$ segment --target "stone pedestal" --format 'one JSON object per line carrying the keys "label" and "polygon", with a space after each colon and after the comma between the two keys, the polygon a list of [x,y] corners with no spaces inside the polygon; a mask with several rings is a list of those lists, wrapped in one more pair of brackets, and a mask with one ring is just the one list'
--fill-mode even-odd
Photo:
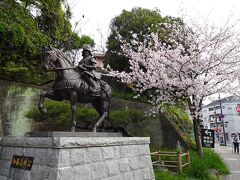
{"label": "stone pedestal", "polygon": [[[112,180],[153,180],[154,176],[150,154],[149,146],[150,140],[149,138],[134,137],[4,137],[0,143],[0,179],[3,180],[93,180],[97,179]],[[13,156],[32,157],[34,158],[31,170],[27,170],[11,167]]]}

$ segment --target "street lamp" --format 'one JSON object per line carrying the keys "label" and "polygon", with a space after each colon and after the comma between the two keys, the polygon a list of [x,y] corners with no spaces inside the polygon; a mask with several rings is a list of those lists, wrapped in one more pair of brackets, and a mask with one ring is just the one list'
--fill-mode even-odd
{"label": "street lamp", "polygon": [[226,146],[226,140],[225,127],[223,114],[222,109],[221,100],[220,95],[219,93],[219,97],[217,98],[219,98],[220,108],[220,112],[221,112],[219,117],[223,127],[224,143],[224,146]]}

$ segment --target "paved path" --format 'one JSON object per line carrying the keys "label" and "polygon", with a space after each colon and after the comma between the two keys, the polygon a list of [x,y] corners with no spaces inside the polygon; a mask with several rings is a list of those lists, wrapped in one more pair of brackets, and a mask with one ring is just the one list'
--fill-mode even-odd
{"label": "paved path", "polygon": [[220,145],[216,143],[215,146],[215,151],[221,155],[221,156],[229,167],[230,169],[231,175],[229,175],[222,179],[229,180],[240,180],[240,154],[235,154],[234,155],[233,150],[231,145],[225,146],[220,146]]}

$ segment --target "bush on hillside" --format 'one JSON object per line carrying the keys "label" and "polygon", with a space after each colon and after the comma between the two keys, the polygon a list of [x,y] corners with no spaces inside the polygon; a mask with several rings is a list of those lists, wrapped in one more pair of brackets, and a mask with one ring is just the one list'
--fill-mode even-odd
{"label": "bush on hillside", "polygon": [[[39,122],[43,121],[54,124],[61,127],[70,126],[71,122],[71,111],[70,104],[67,102],[61,102],[49,100],[45,100],[45,106],[48,111],[49,112],[45,115],[40,114],[39,110],[35,107],[34,107],[29,111],[26,113],[26,117],[27,117],[36,121]],[[127,127],[125,126],[141,123],[143,123],[148,120],[148,117],[146,117],[143,111],[131,109],[127,109],[129,110],[124,110],[110,111],[109,120],[107,123],[108,125],[114,127],[112,128],[121,127]],[[96,121],[99,117],[97,111],[93,108],[80,105],[77,110],[76,116],[77,118],[77,124],[80,124],[86,127],[93,126]]]}

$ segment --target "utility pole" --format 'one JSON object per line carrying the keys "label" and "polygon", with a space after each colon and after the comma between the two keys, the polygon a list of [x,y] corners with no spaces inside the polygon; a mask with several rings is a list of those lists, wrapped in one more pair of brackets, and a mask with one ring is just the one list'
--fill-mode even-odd
{"label": "utility pole", "polygon": [[220,113],[221,113],[219,117],[221,121],[223,128],[224,142],[224,146],[226,146],[226,140],[225,127],[223,114],[222,109],[222,107],[220,95],[219,93],[219,97],[220,109]]}
{"label": "utility pole", "polygon": [[214,117],[215,123],[216,133],[217,139],[219,142],[219,138],[218,127],[217,120],[216,109],[216,105],[215,107],[216,100],[214,103]]}

